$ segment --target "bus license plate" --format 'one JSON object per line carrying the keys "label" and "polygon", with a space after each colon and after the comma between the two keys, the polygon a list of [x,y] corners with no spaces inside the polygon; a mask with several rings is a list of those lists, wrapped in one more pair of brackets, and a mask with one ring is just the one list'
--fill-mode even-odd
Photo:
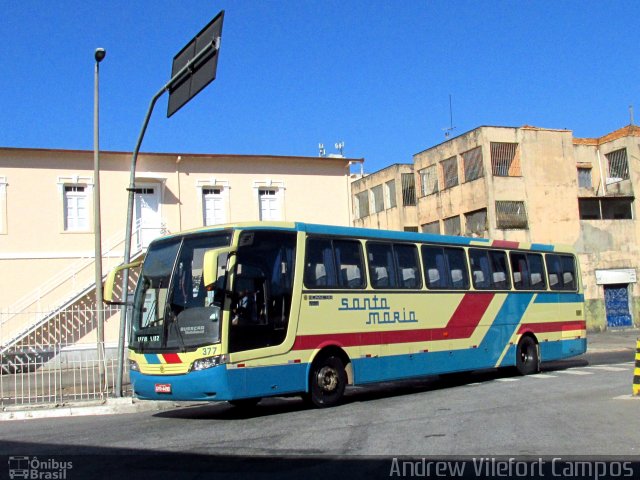
{"label": "bus license plate", "polygon": [[171,384],[155,384],[155,393],[159,393],[170,394],[171,392]]}

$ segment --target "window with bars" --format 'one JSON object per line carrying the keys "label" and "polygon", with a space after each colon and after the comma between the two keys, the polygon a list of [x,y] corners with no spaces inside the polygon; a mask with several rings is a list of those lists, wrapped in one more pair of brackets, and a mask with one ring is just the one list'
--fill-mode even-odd
{"label": "window with bars", "polygon": [[607,198],[595,199],[591,198],[587,199],[582,198],[578,200],[579,204],[579,215],[581,220],[624,220],[633,219],[633,198]]}
{"label": "window with bars", "polygon": [[468,182],[484,177],[484,171],[482,161],[483,160],[482,153],[482,149],[480,146],[462,154],[464,173],[464,181]]}
{"label": "window with bars", "polygon": [[458,185],[458,178],[457,157],[454,156],[440,162],[442,168],[443,176],[444,189],[450,188]]}
{"label": "window with bars", "polygon": [[624,180],[629,179],[629,172],[626,147],[609,153],[605,155],[608,161],[609,179]]}
{"label": "window with bars", "polygon": [[397,206],[396,195],[396,191],[395,180],[391,180],[385,183],[388,202],[389,208],[393,208]]}
{"label": "window with bars", "polygon": [[384,205],[383,186],[379,184],[371,189],[373,200],[374,213],[380,212],[384,210]]}
{"label": "window with bars", "polygon": [[440,223],[438,220],[436,221],[424,224],[421,227],[422,232],[425,233],[440,234]]}
{"label": "window with bars", "polygon": [[438,192],[438,183],[437,166],[433,165],[423,169],[419,172],[421,183],[421,196],[427,196]]}
{"label": "window with bars", "polygon": [[356,199],[357,214],[357,218],[361,219],[369,216],[369,196],[368,191],[364,191],[359,193],[355,195]]}
{"label": "window with bars", "polygon": [[403,202],[403,206],[416,206],[415,178],[413,173],[401,173],[402,190]]}
{"label": "window with bars", "polygon": [[496,220],[498,229],[528,229],[528,224],[525,203],[522,201],[496,201],[495,205],[496,209]]}
{"label": "window with bars", "polygon": [[579,188],[592,188],[592,183],[591,168],[577,168],[578,178],[578,184]]}
{"label": "window with bars", "polygon": [[487,223],[487,210],[485,209],[475,211],[466,213],[465,216],[465,235],[470,236],[475,236],[484,237],[487,233],[488,228]]}
{"label": "window with bars", "polygon": [[501,176],[505,177],[510,176],[521,176],[520,156],[517,143],[490,142],[492,172],[494,176]]}
{"label": "window with bars", "polygon": [[443,220],[444,234],[449,235],[459,236],[462,234],[461,229],[461,224],[459,216],[454,216]]}

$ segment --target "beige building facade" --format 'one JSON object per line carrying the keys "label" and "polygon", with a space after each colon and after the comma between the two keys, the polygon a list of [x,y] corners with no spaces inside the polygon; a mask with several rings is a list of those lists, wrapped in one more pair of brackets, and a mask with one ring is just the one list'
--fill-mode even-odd
{"label": "beige building facade", "polygon": [[[476,236],[521,242],[559,243],[573,245],[580,256],[587,307],[588,328],[592,330],[640,325],[640,289],[635,281],[640,256],[638,237],[640,226],[634,190],[640,187],[640,127],[628,126],[600,138],[588,139],[574,138],[571,131],[529,127],[513,128],[483,126],[414,155],[412,167],[416,191],[415,222],[406,223],[405,216],[391,209],[371,213],[374,198],[373,189],[398,176],[394,165],[354,184],[355,225],[377,228],[384,223],[400,230],[418,224],[420,231],[453,235]],[[362,215],[363,210],[358,207],[369,198],[369,215]]]}
{"label": "beige building facade", "polygon": [[[0,336],[3,349],[19,334],[42,320],[42,316],[63,307],[68,309],[84,294],[89,295],[94,287],[93,151],[0,148],[0,272]],[[301,221],[345,226],[351,224],[350,185],[350,167],[363,159],[280,156],[141,153],[137,159],[135,203],[132,253],[140,255],[152,239],[162,234],[210,225],[259,220]],[[101,213],[103,262],[104,273],[121,262],[123,255],[131,153],[125,152],[100,152]],[[118,322],[107,321],[107,341],[115,341]],[[84,306],[89,307],[90,299],[84,298]],[[95,336],[92,328],[87,326],[86,331]]]}

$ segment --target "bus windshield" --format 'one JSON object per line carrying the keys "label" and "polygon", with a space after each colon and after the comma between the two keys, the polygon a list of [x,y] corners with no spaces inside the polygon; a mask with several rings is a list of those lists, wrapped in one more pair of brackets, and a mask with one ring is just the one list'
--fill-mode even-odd
{"label": "bus windshield", "polygon": [[207,290],[203,284],[203,261],[205,252],[211,249],[229,246],[231,241],[231,232],[226,231],[215,234],[171,238],[153,243],[149,249],[139,278],[134,300],[132,320],[131,347],[140,352],[152,350],[183,351],[192,350],[197,347],[219,342],[223,293],[217,284],[213,290]]}

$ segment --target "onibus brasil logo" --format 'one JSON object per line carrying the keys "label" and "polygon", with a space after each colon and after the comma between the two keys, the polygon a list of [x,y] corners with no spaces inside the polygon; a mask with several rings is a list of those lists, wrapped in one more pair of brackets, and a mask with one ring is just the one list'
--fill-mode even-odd
{"label": "onibus brasil logo", "polygon": [[38,459],[38,457],[20,456],[10,456],[8,460],[9,475],[10,479],[53,480],[63,480],[67,479],[67,471],[73,468],[72,462],[68,461],[62,461],[50,458],[44,459]]}

